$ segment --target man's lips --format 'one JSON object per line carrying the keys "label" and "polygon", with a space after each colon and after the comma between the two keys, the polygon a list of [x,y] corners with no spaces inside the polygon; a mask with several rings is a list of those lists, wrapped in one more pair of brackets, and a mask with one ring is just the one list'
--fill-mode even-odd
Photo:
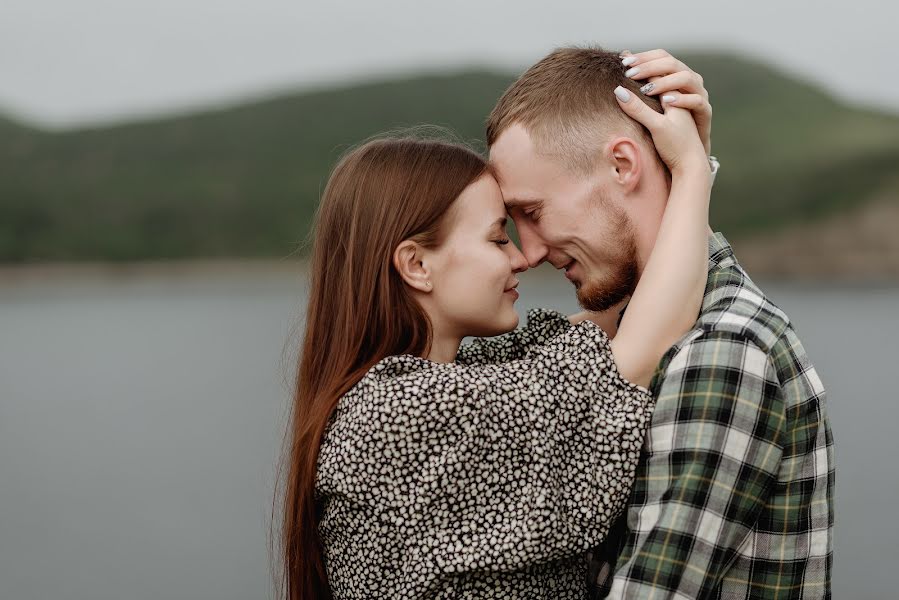
{"label": "man's lips", "polygon": [[563,267],[565,271],[565,277],[574,285],[576,289],[580,289],[581,283],[580,279],[574,272],[574,268],[577,264],[575,260],[573,260]]}

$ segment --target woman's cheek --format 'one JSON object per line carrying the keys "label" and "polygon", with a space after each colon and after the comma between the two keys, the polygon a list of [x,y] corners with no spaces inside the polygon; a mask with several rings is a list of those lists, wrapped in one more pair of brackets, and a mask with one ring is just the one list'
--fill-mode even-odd
{"label": "woman's cheek", "polygon": [[502,252],[500,257],[497,261],[496,270],[496,279],[501,282],[502,288],[504,290],[506,285],[511,278],[512,272],[511,261],[508,254],[506,252]]}

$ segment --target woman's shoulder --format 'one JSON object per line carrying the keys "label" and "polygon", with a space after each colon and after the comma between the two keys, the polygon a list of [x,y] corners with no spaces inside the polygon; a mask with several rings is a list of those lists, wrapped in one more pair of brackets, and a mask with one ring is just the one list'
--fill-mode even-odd
{"label": "woman's shoulder", "polygon": [[584,320],[576,324],[572,324],[566,320],[568,326],[561,329],[544,347],[567,348],[582,351],[588,351],[611,358],[611,339],[605,331],[597,324],[589,320]]}
{"label": "woman's shoulder", "polygon": [[359,387],[359,391],[364,391],[374,387],[389,387],[414,393],[420,388],[419,384],[454,376],[459,371],[461,366],[456,363],[440,363],[421,357],[409,354],[387,356],[382,359],[369,369],[354,389]]}
{"label": "woman's shoulder", "polygon": [[427,359],[409,354],[387,356],[372,366],[355,385],[350,388],[341,398],[338,404],[339,409],[351,406],[365,405],[375,409],[389,404],[417,402],[434,391],[436,383],[454,376],[454,365],[438,363]]}
{"label": "woman's shoulder", "polygon": [[528,348],[528,354],[564,351],[573,353],[579,356],[587,354],[598,359],[603,355],[608,355],[611,359],[611,352],[610,339],[603,329],[591,321],[585,320],[573,325],[568,316],[558,311],[545,308],[534,308],[527,311],[527,323],[524,329],[534,332],[533,344]]}
{"label": "woman's shoulder", "polygon": [[535,343],[547,343],[559,334],[567,331],[574,327],[570,321],[568,316],[554,309],[542,308],[532,308],[526,311],[526,324],[522,329],[532,335]]}
{"label": "woman's shoulder", "polygon": [[438,364],[412,355],[396,355],[383,358],[375,364],[351,387],[339,398],[325,430],[320,450],[319,467],[329,473],[327,465],[344,460],[343,455],[352,447],[356,453],[363,454],[380,451],[377,447],[371,446],[371,442],[398,428],[409,415],[423,414],[427,407],[427,398],[433,393],[432,374]]}
{"label": "woman's shoulder", "polygon": [[567,317],[558,311],[536,308],[528,311],[526,325],[501,335],[487,338],[474,338],[471,342],[463,344],[460,348],[456,358],[457,363],[471,366],[491,363],[498,364],[522,358],[531,346],[546,343],[571,325]]}
{"label": "woman's shoulder", "polygon": [[527,326],[537,325],[547,323],[570,324],[567,315],[557,310],[543,307],[530,308],[526,312]]}

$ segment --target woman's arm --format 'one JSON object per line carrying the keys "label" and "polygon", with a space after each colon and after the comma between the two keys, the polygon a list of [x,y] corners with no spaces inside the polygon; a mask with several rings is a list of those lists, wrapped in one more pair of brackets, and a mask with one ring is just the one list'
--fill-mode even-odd
{"label": "woman's arm", "polygon": [[664,114],[657,113],[625,89],[617,88],[616,95],[622,110],[649,129],[660,156],[671,172],[672,180],[668,201],[655,244],[611,347],[622,375],[639,384],[647,385],[662,355],[695,323],[700,307],[707,277],[708,245],[708,214],[712,173],[691,113],[685,109],[666,106]]}

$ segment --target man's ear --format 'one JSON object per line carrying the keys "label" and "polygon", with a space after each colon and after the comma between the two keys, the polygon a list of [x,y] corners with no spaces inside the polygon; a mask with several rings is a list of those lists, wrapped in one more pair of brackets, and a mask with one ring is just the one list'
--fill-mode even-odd
{"label": "man's ear", "polygon": [[610,141],[606,147],[612,179],[621,186],[625,192],[632,192],[639,183],[642,173],[642,156],[639,145],[630,137],[617,137]]}
{"label": "man's ear", "polygon": [[412,240],[405,240],[396,247],[393,256],[393,264],[406,284],[416,290],[423,292],[430,292],[433,286],[430,277],[430,270],[425,266],[424,247]]}

